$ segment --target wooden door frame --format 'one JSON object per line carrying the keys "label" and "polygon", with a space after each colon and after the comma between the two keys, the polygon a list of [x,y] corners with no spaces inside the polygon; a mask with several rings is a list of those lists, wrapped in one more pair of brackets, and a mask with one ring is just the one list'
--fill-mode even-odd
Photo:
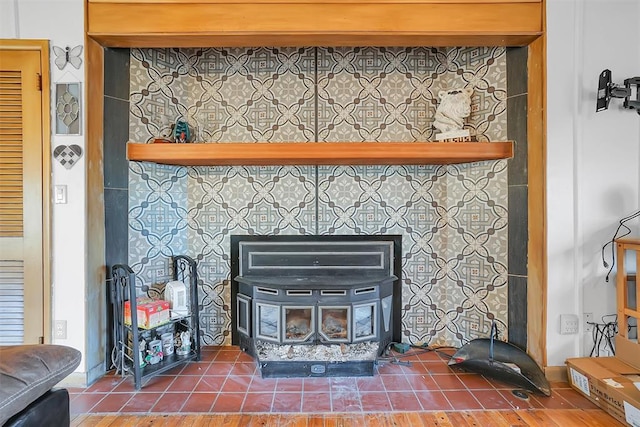
{"label": "wooden door frame", "polygon": [[[528,45],[528,112],[527,116],[528,148],[528,237],[527,324],[527,351],[540,366],[547,368],[546,328],[547,324],[547,259],[546,216],[546,8],[543,0],[543,33]],[[86,50],[88,61],[86,80],[87,92],[87,111],[91,112],[87,120],[87,150],[88,161],[92,164],[101,165],[102,160],[103,98],[104,64],[103,46],[87,35],[86,40]],[[89,228],[99,231],[101,227],[102,235],[92,234],[93,241],[104,242],[104,221],[102,199],[102,195],[93,190],[89,207]],[[93,172],[89,168],[87,182],[93,182],[96,186],[91,188],[98,189],[98,181],[102,179],[102,169]],[[104,265],[104,259],[100,266],[96,258],[88,267],[89,271],[97,270]],[[98,172],[100,176],[90,177]]]}
{"label": "wooden door frame", "polygon": [[50,343],[52,339],[52,323],[51,319],[52,307],[51,266],[51,116],[50,101],[51,96],[49,40],[0,39],[0,49],[7,50],[37,51],[40,55],[41,83],[42,87],[41,94],[41,118],[42,122],[41,133],[42,145],[41,149],[42,161],[41,181],[42,189],[42,261],[43,272],[42,276],[43,294],[43,320],[42,331],[44,343]]}

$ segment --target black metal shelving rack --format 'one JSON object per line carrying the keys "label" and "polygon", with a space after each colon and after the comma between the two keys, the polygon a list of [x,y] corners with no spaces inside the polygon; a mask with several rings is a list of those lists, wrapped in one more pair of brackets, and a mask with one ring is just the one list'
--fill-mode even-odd
{"label": "black metal shelving rack", "polygon": [[[172,256],[173,272],[173,280],[180,280],[188,286],[189,300],[189,315],[178,318],[172,318],[169,323],[174,323],[176,330],[189,330],[191,337],[191,349],[189,353],[181,356],[174,353],[165,357],[157,364],[141,366],[139,346],[141,334],[148,330],[138,328],[136,298],[135,273],[127,264],[117,264],[112,267],[113,289],[114,304],[116,308],[114,319],[117,336],[116,343],[118,355],[116,369],[123,375],[132,372],[136,390],[140,390],[145,382],[151,378],[189,361],[199,361],[201,356],[199,316],[197,265],[193,259],[184,255]],[[126,301],[130,301],[131,311],[131,326],[124,323],[124,305]],[[164,323],[150,329],[153,333],[158,328],[168,324]]]}

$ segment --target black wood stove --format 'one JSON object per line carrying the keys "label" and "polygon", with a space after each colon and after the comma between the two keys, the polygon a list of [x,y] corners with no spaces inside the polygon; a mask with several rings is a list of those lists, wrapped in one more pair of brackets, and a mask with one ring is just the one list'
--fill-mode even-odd
{"label": "black wood stove", "polygon": [[346,376],[370,376],[374,374],[375,361],[389,343],[399,339],[400,283],[400,236],[232,236],[232,284],[234,343],[257,359],[263,377]]}

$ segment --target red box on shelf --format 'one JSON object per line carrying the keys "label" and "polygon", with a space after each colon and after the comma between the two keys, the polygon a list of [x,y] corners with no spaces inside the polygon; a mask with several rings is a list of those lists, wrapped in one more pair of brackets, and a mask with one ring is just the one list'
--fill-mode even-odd
{"label": "red box on shelf", "polygon": [[[139,328],[150,329],[167,322],[170,320],[170,305],[168,301],[162,300],[154,300],[146,298],[139,298],[136,300],[137,306],[137,322]],[[125,301],[124,308],[124,323],[131,326],[131,310],[130,301]]]}

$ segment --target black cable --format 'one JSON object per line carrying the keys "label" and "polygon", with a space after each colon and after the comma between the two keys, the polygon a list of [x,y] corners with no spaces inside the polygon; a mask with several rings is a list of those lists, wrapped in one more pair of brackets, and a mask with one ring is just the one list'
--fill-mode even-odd
{"label": "black cable", "polygon": [[452,356],[442,351],[442,349],[453,349],[457,350],[459,348],[452,346],[443,346],[433,347],[422,345],[421,346],[410,344],[410,348],[416,351],[408,351],[404,353],[399,353],[393,349],[393,355],[390,354],[392,347],[397,342],[391,342],[386,347],[383,353],[383,356],[377,358],[376,362],[385,362],[407,366],[411,366],[411,362],[401,360],[402,358],[409,357],[432,352],[445,356],[450,359]]}
{"label": "black cable", "polygon": [[[611,354],[615,356],[615,347],[613,343],[613,340],[618,331],[617,318],[617,314],[611,314],[602,316],[602,323],[597,323],[587,322],[588,325],[592,326],[592,333],[593,345],[589,357],[600,357],[600,352],[604,343],[606,348],[608,348]],[[608,321],[605,319],[612,316],[614,320]]]}
{"label": "black cable", "polygon": [[[640,210],[628,216],[621,219],[617,228],[611,240],[606,243],[602,248],[601,252],[603,264],[604,268],[610,267],[605,278],[605,282],[609,282],[609,277],[615,265],[615,247],[614,243],[617,238],[625,237],[631,233],[631,229],[625,225],[627,222],[639,217],[640,217]],[[608,264],[605,259],[605,250],[608,245],[611,245],[611,265]],[[619,236],[618,235],[622,227],[625,229],[625,233]]]}

